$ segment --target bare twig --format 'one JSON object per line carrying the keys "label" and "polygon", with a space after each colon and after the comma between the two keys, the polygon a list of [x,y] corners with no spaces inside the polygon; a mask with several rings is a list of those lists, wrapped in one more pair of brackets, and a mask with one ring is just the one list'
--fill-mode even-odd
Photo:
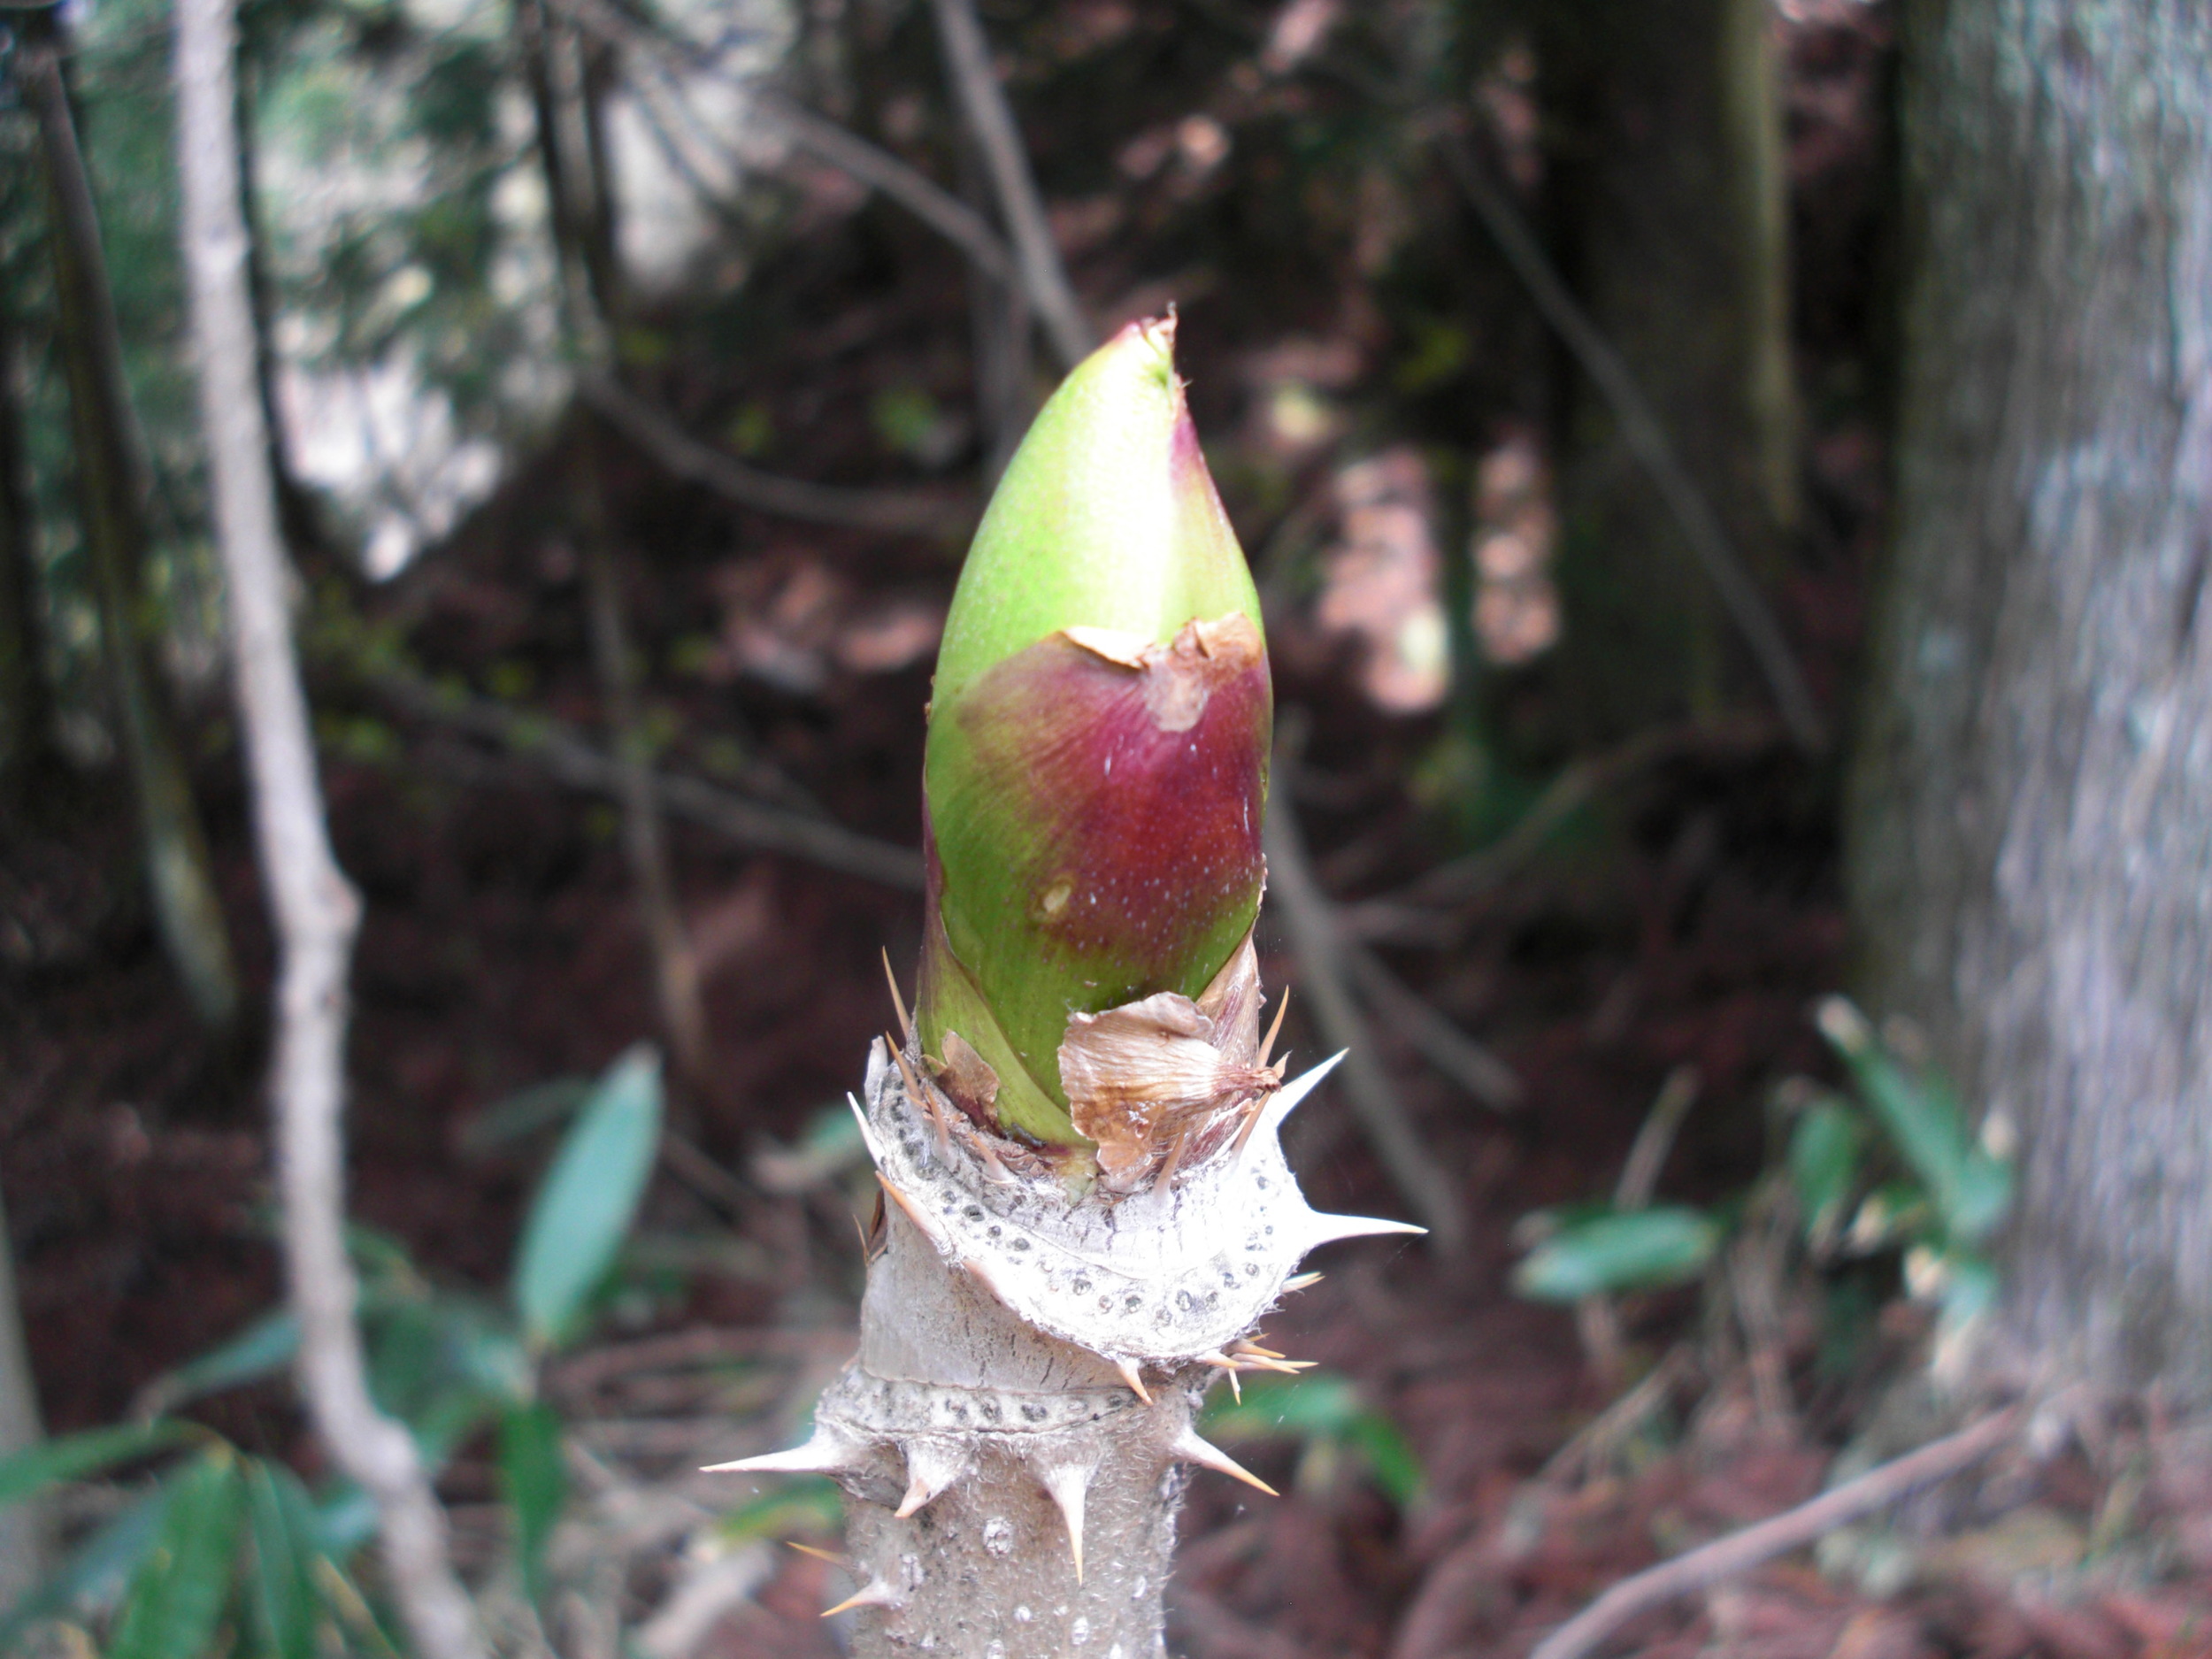
{"label": "bare twig", "polygon": [[1463,134],[1448,121],[1430,121],[1427,128],[1477,214],[1534,302],[1609,404],[1626,445],[1650,476],[1663,502],[1750,650],[1794,742],[1806,752],[1819,753],[1827,742],[1819,716],[1779,624],[1738,557],[1718,518],[1677,456],[1666,433],[1627,365],[1571,293],[1511,200],[1480,164]]}
{"label": "bare twig", "polygon": [[1409,987],[1366,946],[1345,937],[1339,932],[1342,959],[1361,997],[1394,1026],[1432,1065],[1490,1109],[1502,1113],[1516,1110],[1524,1102],[1525,1092],[1518,1076],[1487,1047],[1465,1033]]}
{"label": "bare twig", "polygon": [[[674,1120],[680,1125],[688,1096],[710,1086],[711,1050],[696,956],[677,904],[661,807],[642,729],[618,565],[606,502],[602,431],[595,423],[580,434],[572,501],[583,558],[591,654],[615,770],[624,855],[630,870],[651,964],[657,1010],[684,1086]],[[611,184],[604,173],[583,41],[566,16],[530,0],[515,6],[518,43],[536,107],[539,153],[548,188],[554,257],[560,273],[565,330],[574,352],[611,380],[611,342],[623,307],[622,281],[615,253]]]}
{"label": "bare twig", "polygon": [[[778,128],[797,147],[894,200],[957,247],[969,260],[997,280],[1010,280],[1018,274],[1006,243],[988,220],[914,167],[843,127],[798,104],[768,87],[751,88],[751,111]],[[604,0],[557,0],[579,26],[608,44],[629,47],[651,58],[664,75],[671,69],[717,73],[712,50],[677,35],[664,20],[638,19]],[[663,90],[680,104],[680,91],[664,83]]]}
{"label": "bare twig", "polygon": [[[1671,1070],[1638,1132],[1617,1183],[1613,1202],[1616,1210],[1631,1213],[1647,1208],[1679,1126],[1701,1092],[1701,1078],[1694,1065],[1682,1064]],[[1623,1342],[1617,1304],[1610,1294],[1598,1293],[1581,1298],[1576,1304],[1577,1331],[1593,1370],[1609,1386],[1617,1386],[1622,1372]]]}
{"label": "bare twig", "polygon": [[981,150],[1011,237],[1023,287],[1064,366],[1072,368],[1095,344],[1095,334],[1077,301],[1049,227],[1019,132],[991,60],[989,45],[972,0],[932,0],[948,65],[958,100]]}
{"label": "bare twig", "polygon": [[1434,1248],[1448,1255],[1459,1249],[1466,1236],[1463,1213],[1455,1190],[1432,1152],[1422,1145],[1398,1094],[1375,1053],[1364,1020],[1343,975],[1342,942],[1330,902],[1315,879],[1294,811],[1293,780],[1300,745],[1297,722],[1287,721],[1275,764],[1273,810],[1266,815],[1264,839],[1271,895],[1278,900],[1300,972],[1299,985],[1329,1046],[1348,1051],[1341,1071],[1347,1094],[1371,1144],[1402,1195],[1430,1233]]}
{"label": "bare twig", "polygon": [[768,90],[756,94],[757,111],[786,133],[796,145],[893,199],[956,246],[978,269],[1000,283],[1018,280],[1015,259],[994,227],[974,209],[914,168],[843,127]]}
{"label": "bare twig", "polygon": [[[831,820],[736,795],[699,779],[655,771],[652,782],[666,811],[750,849],[791,856],[901,890],[918,891],[922,885],[922,861],[918,852],[853,832]],[[564,786],[611,796],[619,785],[614,759],[562,723],[484,701],[451,697],[416,677],[386,670],[368,677],[368,687],[404,713],[497,743]]]}
{"label": "bare twig", "polygon": [[951,536],[964,534],[973,525],[973,511],[959,503],[918,493],[821,485],[763,472],[690,436],[668,416],[606,375],[588,375],[579,384],[582,398],[628,440],[672,475],[711,489],[744,507],[799,519],[925,536]]}
{"label": "bare twig", "polygon": [[1680,1125],[1701,1093],[1701,1079],[1696,1066],[1683,1064],[1673,1068],[1664,1079],[1625,1160],[1616,1187],[1614,1207],[1625,1212],[1647,1208]]}
{"label": "bare twig", "polygon": [[1661,727],[1635,735],[1614,749],[1564,767],[1504,836],[1487,848],[1435,867],[1396,892],[1345,907],[1347,924],[1363,938],[1388,937],[1399,932],[1408,913],[1425,913],[1445,905],[1466,902],[1500,887],[1532,858],[1564,821],[1609,787],[1647,768],[1679,756],[1715,750],[1755,752],[1773,743],[1780,734],[1770,720],[1763,718],[1712,723],[1691,722]]}
{"label": "bare twig", "polygon": [[447,1525],[408,1430],[380,1411],[368,1393],[355,1311],[358,1291],[345,1241],[342,1117],[348,970],[360,904],[330,849],[308,715],[294,651],[268,442],[256,382],[254,328],[248,288],[234,115],[235,0],[180,0],[176,60],[184,240],[219,548],[225,564],[235,689],[252,781],[255,827],[279,944],[279,970],[272,1088],[289,1294],[301,1325],[299,1373],[311,1417],[332,1457],[375,1502],[390,1587],[418,1651],[427,1659],[480,1659],[471,1604],[447,1556]]}
{"label": "bare twig", "polygon": [[1957,1473],[1999,1448],[2016,1431],[2019,1412],[2010,1408],[1993,1412],[1961,1431],[1878,1467],[1797,1507],[1694,1549],[1617,1584],[1540,1643],[1530,1659],[1580,1659],[1596,1650],[1619,1626],[1645,1611],[1680,1596],[1710,1588],[1897,1502],[1916,1489]]}

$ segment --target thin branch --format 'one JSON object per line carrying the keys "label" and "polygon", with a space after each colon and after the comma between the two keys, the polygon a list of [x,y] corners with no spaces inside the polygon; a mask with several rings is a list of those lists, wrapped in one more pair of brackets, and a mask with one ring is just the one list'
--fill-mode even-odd
{"label": "thin branch", "polygon": [[[849,830],[831,820],[737,795],[699,779],[656,770],[651,780],[664,810],[755,850],[787,855],[897,889],[918,892],[924,880],[919,853]],[[618,769],[612,757],[560,722],[479,700],[456,699],[413,676],[386,671],[368,677],[369,687],[396,707],[414,717],[443,725],[498,744],[567,787],[611,797],[618,787]]]}
{"label": "thin branch", "polygon": [[1024,288],[1065,367],[1073,368],[1094,347],[1096,337],[1075,296],[1052,235],[1019,131],[991,60],[990,48],[972,0],[932,0],[955,92],[981,150],[1010,234]]}
{"label": "thin branch", "polygon": [[1347,922],[1363,939],[1392,936],[1409,914],[1429,914],[1442,906],[1465,902],[1497,888],[1525,866],[1566,819],[1608,788],[1647,768],[1680,756],[1714,750],[1755,752],[1770,745],[1780,734],[1770,720],[1763,717],[1715,723],[1695,722],[1670,726],[1640,733],[1613,749],[1564,767],[1507,833],[1489,847],[1432,869],[1396,892],[1346,906]]}
{"label": "thin branch", "polygon": [[[894,200],[957,247],[971,262],[999,281],[1012,280],[1017,274],[1015,262],[1003,239],[984,217],[917,169],[837,123],[808,110],[769,88],[752,89],[752,111],[779,129],[797,147]],[[707,50],[655,23],[634,18],[602,0],[558,0],[580,27],[606,43],[630,47],[656,60],[664,78],[663,92],[681,104],[681,91],[664,83],[668,68],[711,73],[715,67]],[[699,135],[719,149],[726,148],[702,131]]]}
{"label": "thin branch", "polygon": [[857,180],[882,191],[956,245],[977,268],[1001,283],[1018,277],[1016,261],[995,227],[970,206],[914,168],[832,121],[806,110],[775,93],[764,89],[756,94],[756,108],[801,147]]}
{"label": "thin branch", "polygon": [[1512,1069],[1485,1045],[1465,1033],[1409,987],[1370,949],[1340,933],[1340,949],[1352,980],[1363,999],[1394,1026],[1434,1067],[1491,1110],[1503,1113],[1517,1110],[1525,1102],[1525,1089]]}
{"label": "thin branch", "polygon": [[300,1376],[311,1415],[331,1456],[375,1502],[390,1587],[418,1651],[427,1659],[481,1659],[472,1609],[447,1555],[447,1525],[407,1429],[379,1410],[368,1391],[356,1312],[357,1286],[345,1241],[342,1112],[348,971],[361,906],[332,852],[291,629],[269,448],[257,389],[234,117],[235,0],[180,0],[175,65],[184,242],[218,541],[226,573],[235,689],[252,783],[255,827],[278,939],[279,965],[272,1090],[288,1286],[301,1327]]}
{"label": "thin branch", "polygon": [[1329,1046],[1348,1051],[1341,1071],[1346,1093],[1366,1136],[1402,1197],[1430,1232],[1434,1248],[1448,1255],[1456,1252],[1467,1237],[1463,1211],[1450,1180],[1414,1128],[1399,1095],[1374,1051],[1370,1033],[1344,976],[1341,939],[1331,903],[1316,881],[1293,805],[1292,780],[1299,749],[1297,727],[1287,720],[1286,738],[1279,748],[1272,786],[1273,809],[1266,814],[1264,840],[1271,895],[1278,902],[1300,971],[1299,985]]}
{"label": "thin branch", "polygon": [[1878,1467],[1795,1508],[1696,1548],[1618,1583],[1540,1644],[1530,1659],[1578,1659],[1595,1651],[1618,1627],[1645,1611],[1678,1597],[1703,1591],[1789,1553],[1973,1464],[2004,1443],[2017,1427],[2018,1410],[2010,1408],[1992,1413],[1961,1431]]}
{"label": "thin branch", "polygon": [[1447,124],[1431,123],[1431,134],[1474,210],[1541,312],[1610,404],[1624,441],[1649,474],[1663,500],[1748,647],[1794,742],[1808,753],[1822,752],[1827,741],[1816,707],[1779,625],[1737,556],[1719,519],[1678,457],[1665,431],[1627,365],[1571,293],[1512,202],[1480,164],[1463,135]]}
{"label": "thin branch", "polygon": [[799,519],[923,536],[956,536],[972,529],[974,515],[966,506],[920,494],[821,485],[764,473],[688,435],[672,419],[608,376],[593,373],[581,380],[579,389],[585,401],[624,436],[671,474],[711,489],[742,506]]}

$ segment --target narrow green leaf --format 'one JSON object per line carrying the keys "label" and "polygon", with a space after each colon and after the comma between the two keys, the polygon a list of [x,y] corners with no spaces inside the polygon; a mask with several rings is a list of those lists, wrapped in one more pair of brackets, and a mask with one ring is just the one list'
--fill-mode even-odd
{"label": "narrow green leaf", "polygon": [[514,1283],[514,1300],[528,1342],[541,1350],[556,1348],[576,1333],[589,1297],[608,1273],[641,1200],[660,1137],[662,1102],[659,1062],[650,1048],[642,1045],[626,1053],[604,1075],[564,1142],[533,1203],[521,1241]]}
{"label": "narrow green leaf", "polygon": [[1346,1438],[1363,1455],[1378,1486],[1401,1511],[1418,1506],[1425,1488],[1425,1472],[1417,1454],[1396,1425],[1379,1413],[1367,1412],[1354,1419]]}
{"label": "narrow green leaf", "polygon": [[1233,1440],[1342,1436],[1364,1410],[1355,1384],[1340,1376],[1320,1371],[1294,1378],[1258,1375],[1242,1380],[1241,1399],[1217,1394],[1203,1417],[1207,1434]]}
{"label": "narrow green leaf", "polygon": [[1563,1228],[1540,1244],[1514,1269],[1513,1286],[1517,1294],[1538,1302],[1573,1302],[1587,1296],[1679,1284],[1700,1275],[1719,1241],[1719,1225],[1704,1212],[1685,1206],[1665,1206],[1595,1217]]}
{"label": "narrow green leaf", "polygon": [[1796,1121],[1786,1157],[1808,1234],[1816,1238],[1832,1234],[1840,1221],[1857,1178],[1860,1131],[1858,1119],[1850,1108],[1831,1096],[1816,1100]]}
{"label": "narrow green leaf", "polygon": [[172,1420],[90,1431],[42,1443],[0,1462],[0,1506],[19,1502],[53,1484],[85,1479],[203,1435],[205,1432]]}
{"label": "narrow green leaf", "polygon": [[541,1402],[511,1406],[501,1417],[499,1436],[499,1468],[502,1494],[513,1516],[516,1545],[525,1590],[534,1602],[541,1604],[545,1593],[545,1551],[566,1495],[560,1419],[550,1407]]}
{"label": "narrow green leaf", "polygon": [[186,1403],[273,1376],[291,1365],[298,1348],[298,1325],[292,1313],[280,1310],[260,1317],[221,1344],[159,1378],[150,1386],[147,1396],[161,1412],[173,1411]]}
{"label": "narrow green leaf", "polygon": [[289,1471],[256,1457],[246,1461],[244,1474],[248,1519],[253,1548],[251,1600],[257,1649],[273,1659],[316,1659],[324,1607],[316,1584],[315,1563],[322,1550],[311,1500]]}
{"label": "narrow green leaf", "polygon": [[0,1652],[13,1652],[18,1636],[35,1623],[61,1615],[89,1619],[114,1606],[159,1535],[168,1494],[157,1488],[130,1506],[82,1544],[56,1571],[0,1619]]}
{"label": "narrow green leaf", "polygon": [[242,1487],[236,1455],[226,1445],[211,1448],[171,1479],[158,1536],[135,1571],[106,1659],[201,1659],[230,1599],[234,1577]]}

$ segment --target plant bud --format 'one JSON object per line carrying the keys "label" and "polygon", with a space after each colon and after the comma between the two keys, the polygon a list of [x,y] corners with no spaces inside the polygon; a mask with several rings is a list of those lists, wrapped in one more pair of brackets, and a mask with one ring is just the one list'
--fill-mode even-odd
{"label": "plant bud", "polygon": [[1071,1021],[1167,993],[1197,1002],[1238,955],[1256,916],[1263,879],[1261,839],[1272,701],[1256,590],[1204,462],[1172,364],[1173,319],[1130,325],[1072,373],[1037,418],[987,511],[955,595],[936,673],[925,767],[928,906],[918,1017],[921,1049],[939,1085],[976,1120],[1064,1148],[1085,1143],[1083,1112],[1071,1116],[1059,1056]]}

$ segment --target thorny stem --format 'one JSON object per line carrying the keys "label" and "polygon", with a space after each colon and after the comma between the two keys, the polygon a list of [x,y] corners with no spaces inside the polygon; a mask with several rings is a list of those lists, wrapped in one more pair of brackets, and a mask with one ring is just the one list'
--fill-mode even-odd
{"label": "thorny stem", "polygon": [[240,207],[234,110],[235,0],[180,0],[176,65],[185,245],[217,534],[226,574],[234,684],[251,776],[256,833],[278,935],[279,967],[272,1093],[289,1292],[301,1330],[299,1371],[310,1413],[332,1457],[375,1502],[390,1586],[417,1650],[427,1659],[481,1659],[472,1609],[447,1555],[445,1521],[408,1430],[382,1413],[369,1396],[356,1312],[358,1289],[344,1238],[342,1110],[348,969],[360,903],[333,856],[291,630],[268,442],[254,374],[255,334],[246,281],[246,232]]}

